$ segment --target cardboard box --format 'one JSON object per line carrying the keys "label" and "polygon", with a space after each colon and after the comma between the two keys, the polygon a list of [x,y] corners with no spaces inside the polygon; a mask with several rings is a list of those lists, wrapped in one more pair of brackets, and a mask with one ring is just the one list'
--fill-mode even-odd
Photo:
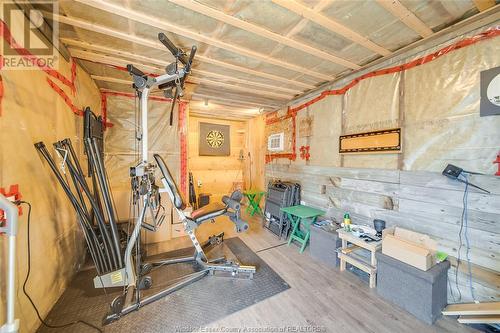
{"label": "cardboard box", "polygon": [[396,227],[384,230],[382,244],[382,253],[424,271],[428,270],[436,264],[435,253],[436,253],[437,243],[427,235]]}

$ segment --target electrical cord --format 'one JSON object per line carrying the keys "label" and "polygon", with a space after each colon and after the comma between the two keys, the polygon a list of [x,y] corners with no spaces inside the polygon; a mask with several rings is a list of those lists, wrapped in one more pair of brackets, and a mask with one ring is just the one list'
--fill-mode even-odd
{"label": "electrical cord", "polygon": [[476,301],[472,285],[472,272],[470,254],[470,242],[469,238],[468,219],[468,193],[469,188],[468,187],[469,185],[468,180],[466,175],[466,184],[463,203],[464,207],[464,222],[465,230],[466,252],[466,258],[468,265],[468,273],[471,296],[474,302],[476,302]]}
{"label": "electrical cord", "polygon": [[458,273],[461,261],[461,249],[463,245],[462,236],[463,233],[465,237],[466,247],[466,256],[468,272],[468,277],[470,290],[472,298],[474,302],[476,301],[472,285],[472,273],[470,255],[470,243],[468,233],[468,202],[469,184],[467,175],[464,175],[465,179],[465,188],[463,198],[463,208],[461,218],[461,222],[459,234],[459,245],[457,259],[457,265],[455,271],[455,285],[459,295],[458,300],[461,300],[462,296],[458,283]]}
{"label": "electrical cord", "polygon": [[286,242],[276,245],[272,246],[262,249],[255,251],[255,253],[258,253],[269,250],[279,247],[283,246],[284,245],[288,243]]}
{"label": "electrical cord", "polygon": [[[461,219],[461,223],[459,233],[459,245],[457,253],[457,264],[455,270],[455,286],[458,292],[458,301],[462,300],[462,296],[461,291],[458,284],[458,273],[461,261],[461,249],[463,244],[462,241],[462,235],[464,224],[465,204],[462,211]],[[463,200],[465,203],[465,191],[464,194]],[[467,188],[467,183],[466,186]]]}
{"label": "electrical cord", "polygon": [[52,325],[47,323],[41,316],[38,309],[35,304],[33,300],[28,293],[26,289],[27,283],[28,282],[31,270],[31,257],[30,234],[30,227],[31,213],[32,207],[30,203],[26,201],[16,201],[16,204],[26,204],[28,207],[27,230],[27,241],[28,259],[27,272],[26,277],[23,284],[23,292],[30,302],[32,306],[35,311],[38,318],[41,323],[48,328],[54,329],[63,328],[75,325],[79,323],[90,327],[101,333],[103,332],[100,328],[94,325],[83,320],[78,320],[64,324],[60,325]]}

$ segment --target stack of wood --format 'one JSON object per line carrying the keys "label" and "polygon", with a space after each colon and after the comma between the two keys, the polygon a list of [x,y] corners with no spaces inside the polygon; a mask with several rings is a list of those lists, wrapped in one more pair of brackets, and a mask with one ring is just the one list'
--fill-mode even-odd
{"label": "stack of wood", "polygon": [[458,322],[465,324],[500,324],[500,302],[488,302],[486,303],[473,303],[455,304],[449,305],[442,311],[443,315],[459,316]]}

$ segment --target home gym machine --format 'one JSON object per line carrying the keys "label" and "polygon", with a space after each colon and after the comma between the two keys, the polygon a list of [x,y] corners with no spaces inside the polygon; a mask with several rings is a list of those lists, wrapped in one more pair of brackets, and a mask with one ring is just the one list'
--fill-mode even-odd
{"label": "home gym machine", "polygon": [[[88,159],[93,190],[88,186],[74,150],[69,139],[54,143],[55,149],[63,161],[61,165],[70,173],[73,187],[63,176],[42,142],[34,145],[48,163],[68,196],[76,211],[86,239],[89,251],[96,266],[97,274],[93,281],[96,288],[122,287],[124,291],[111,302],[109,312],[103,320],[104,325],[111,322],[210,274],[214,275],[219,274],[252,278],[256,270],[254,266],[245,266],[222,257],[210,259],[208,253],[223,242],[223,233],[211,237],[202,245],[195,236],[195,229],[205,222],[213,222],[216,217],[226,215],[234,224],[237,232],[247,231],[249,225],[241,219],[240,210],[241,192],[235,191],[229,196],[224,196],[221,203],[214,203],[194,211],[190,215],[184,212],[186,205],[170,171],[160,155],[153,154],[154,162],[149,160],[148,141],[148,98],[152,89],[162,89],[165,96],[172,98],[172,104],[183,95],[184,83],[189,72],[196,52],[196,46],[192,47],[189,56],[171,42],[164,34],[160,32],[159,39],[175,57],[175,61],[166,67],[166,74],[155,77],[149,77],[131,64],[127,66],[140,101],[140,133],[136,136],[140,143],[140,158],[137,164],[130,168],[133,211],[138,212],[138,216],[131,216],[132,230],[126,235],[126,241],[121,241],[120,231],[117,227],[117,219],[110,188],[103,162],[98,138],[85,131],[84,143]],[[166,216],[161,204],[161,194],[167,193],[195,249],[194,255],[151,262],[143,261],[140,243],[140,234],[142,229],[151,232],[157,231]],[[155,268],[179,263],[191,263],[195,269],[194,273],[185,276],[155,294],[144,297],[144,291],[152,286],[153,282],[148,274]],[[161,175],[162,189],[157,185],[155,175],[157,168]],[[172,123],[174,106],[172,105],[169,123]]]}

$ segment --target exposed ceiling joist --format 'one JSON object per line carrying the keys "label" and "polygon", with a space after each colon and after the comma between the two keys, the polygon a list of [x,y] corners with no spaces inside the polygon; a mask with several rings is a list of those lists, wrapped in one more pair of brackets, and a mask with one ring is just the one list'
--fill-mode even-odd
{"label": "exposed ceiling joist", "polygon": [[253,33],[262,37],[270,39],[287,46],[296,49],[314,56],[349,68],[353,68],[354,63],[347,60],[311,46],[307,44],[303,43],[273,32],[262,27],[237,18],[197,2],[189,0],[168,0],[171,2],[188,9],[231,25],[237,28]]}
{"label": "exposed ceiling joist", "polygon": [[220,113],[215,113],[212,111],[203,112],[198,110],[190,110],[189,114],[192,116],[203,118],[216,119],[224,120],[239,121],[245,121],[253,118],[256,115],[250,116],[243,116],[240,114],[234,114],[225,112],[218,114]]}
{"label": "exposed ceiling joist", "polygon": [[[74,39],[68,38],[62,38],[59,40],[65,44],[65,45],[78,47],[85,50],[89,50],[104,53],[107,55],[113,54],[113,55],[122,57],[129,58],[133,55],[135,60],[139,60],[145,62],[149,62],[152,58],[136,54],[131,53],[101,45],[82,41]],[[159,64],[168,64],[167,60],[164,62],[160,60],[154,60]]]}
{"label": "exposed ceiling joist", "polygon": [[[217,23],[217,27],[216,27],[211,35],[212,37],[217,38],[222,34],[225,24],[225,23],[220,21]],[[232,7],[233,7],[236,0],[226,0],[222,10],[224,13],[229,14]],[[211,51],[212,47],[208,45],[203,53],[203,55],[207,55]]]}
{"label": "exposed ceiling joist", "polygon": [[211,108],[206,110],[202,108],[196,108],[198,107],[190,108],[189,113],[192,116],[198,116],[211,117],[209,118],[216,117],[225,117],[225,119],[231,119],[236,118],[244,120],[250,119],[258,115],[258,113],[248,114],[227,110],[222,107],[218,109],[216,108]]}
{"label": "exposed ceiling joist", "polygon": [[127,64],[131,64],[138,67],[145,72],[157,74],[161,74],[161,70],[157,67],[149,65],[136,61],[131,61],[126,59],[118,58],[103,54],[99,54],[78,49],[69,48],[72,57],[79,59],[100,63],[106,65],[117,66],[122,67],[126,67]]}
{"label": "exposed ceiling joist", "polygon": [[254,70],[239,66],[227,63],[222,61],[207,57],[200,56],[196,56],[195,61],[197,60],[219,66],[227,68],[233,70],[269,79],[285,83],[295,86],[299,86],[308,89],[312,89],[316,87],[315,85],[309,84],[294,80],[263,72]]}
{"label": "exposed ceiling joist", "polygon": [[[221,104],[227,103],[231,103],[230,106],[237,106],[241,108],[243,112],[247,112],[247,110],[252,108],[259,109],[272,109],[276,107],[276,105],[268,105],[264,103],[253,103],[241,100],[233,99],[222,98],[217,96],[205,95],[201,94],[193,93],[192,97],[193,100],[205,102],[206,100],[211,101],[216,101],[216,104]],[[100,76],[96,76],[96,79],[101,80],[105,82],[116,83],[125,83],[123,82],[118,82],[107,77]],[[100,89],[101,92],[116,93],[124,93],[120,91],[111,90],[107,89]],[[156,93],[154,93],[150,96],[156,96]]]}
{"label": "exposed ceiling joist", "polygon": [[[75,0],[89,6],[104,11],[160,29],[162,31],[166,31],[204,43],[223,49],[227,50],[246,57],[252,58],[290,70],[295,71],[300,73],[304,73],[322,80],[331,80],[333,78],[325,74],[309,70],[308,68],[303,67],[284,61],[273,58],[261,53],[232,44],[227,43],[217,39],[203,35],[197,32],[181,27],[172,24],[162,19],[158,18],[124,7],[123,4],[115,4],[104,1],[94,0]],[[361,67],[355,63],[349,68],[358,69]]]}
{"label": "exposed ceiling joist", "polygon": [[68,51],[65,46],[58,43],[54,38],[54,30],[48,23],[40,24],[40,22],[36,22],[35,17],[37,16],[32,17],[30,13],[33,13],[32,10],[35,10],[34,4],[24,1],[17,1],[15,3],[17,7],[21,9],[22,13],[26,16],[26,18],[35,29],[30,29],[30,33],[34,33],[44,44],[49,45],[53,45],[59,52],[63,58],[67,61],[69,61],[70,55]]}
{"label": "exposed ceiling joist", "polygon": [[[290,38],[298,33],[303,30],[308,23],[310,21],[306,18],[302,17],[303,18],[284,35],[289,38]],[[319,0],[319,2],[315,4],[312,8],[312,11],[316,12],[320,12],[321,11],[329,5],[330,5],[332,0]],[[280,44],[271,52],[271,55],[273,55],[280,51],[283,47],[283,46],[284,45]],[[293,77],[294,80],[303,76],[299,74]]]}
{"label": "exposed ceiling joist", "polygon": [[[309,21],[308,19],[303,17],[292,29],[290,29],[286,35],[286,37],[291,37],[299,32],[306,26]],[[325,8],[330,4],[331,4],[331,0],[321,0],[310,10],[317,13],[321,11]]]}
{"label": "exposed ceiling joist", "polygon": [[[108,47],[79,41],[70,39],[62,38],[61,40],[64,44],[80,47],[87,50],[91,50],[105,53],[105,55],[112,54],[127,58],[129,60],[123,59],[124,62],[137,63],[137,60],[142,61],[141,66],[149,66],[144,63],[149,63],[157,65],[161,67],[167,66],[170,62],[159,60],[153,58],[127,52],[117,50]],[[209,76],[226,81],[232,81],[238,83],[280,91],[292,94],[298,94],[302,92],[301,90],[286,88],[238,78],[208,71],[196,69],[192,69],[192,73]],[[88,53],[82,53],[77,50],[72,48],[73,52],[77,52],[80,54],[86,55]],[[154,69],[162,71],[159,67]]]}
{"label": "exposed ceiling joist", "polygon": [[212,101],[212,102],[205,104],[205,101],[190,101],[190,110],[211,111],[223,111],[235,113],[239,113],[239,114],[252,117],[259,113],[259,108],[237,108],[225,106]]}
{"label": "exposed ceiling joist", "polygon": [[[102,54],[98,54],[81,50],[70,48],[70,52],[72,56],[79,59],[97,62],[104,64],[125,67],[128,63],[138,67],[143,70],[157,74],[162,74],[162,69],[160,68],[144,64],[139,62],[122,59]],[[236,86],[232,84],[212,80],[204,78],[200,78],[190,75],[187,80],[192,83],[201,83],[213,86],[226,88],[232,90],[251,92],[248,87]],[[268,89],[263,90],[255,88],[253,93],[280,99],[291,99],[293,95],[274,92],[275,88],[271,91]]]}
{"label": "exposed ceiling joist", "polygon": [[245,100],[237,99],[233,98],[229,98],[226,96],[221,97],[221,96],[210,95],[194,92],[192,95],[192,99],[197,100],[214,100],[221,104],[226,103],[230,105],[248,107],[259,107],[273,109],[279,106],[279,104],[268,104],[264,103],[252,102]]}
{"label": "exposed ceiling joist", "polygon": [[248,113],[243,113],[239,111],[234,111],[226,109],[222,106],[218,106],[212,107],[205,109],[203,107],[191,106],[190,105],[189,112],[190,115],[203,115],[207,117],[217,116],[222,117],[230,117],[232,118],[237,117],[241,119],[250,119],[258,115],[258,112]]}
{"label": "exposed ceiling joist", "polygon": [[133,83],[132,80],[126,80],[112,77],[106,76],[94,75],[90,75],[91,78],[96,81],[100,81],[105,82],[122,84],[127,85],[131,88]]}
{"label": "exposed ceiling joist", "polygon": [[231,90],[239,91],[248,94],[248,93],[257,95],[266,96],[276,99],[279,99],[285,101],[289,100],[293,98],[293,96],[267,91],[258,90],[251,91],[246,87],[233,85],[204,78],[198,78],[193,76],[189,76],[189,80],[195,83],[224,88]]}
{"label": "exposed ceiling joist", "polygon": [[[83,20],[55,14],[51,14],[53,19],[61,23],[87,30],[92,31],[123,40],[147,47],[160,50],[165,51],[165,47],[159,41],[154,41],[107,27]],[[222,61],[199,55],[196,55],[195,60],[215,65],[239,72],[277,81],[309,89],[312,89],[316,87],[313,85],[285,78],[275,75],[266,73],[227,63]],[[170,55],[170,60],[174,60]]]}
{"label": "exposed ceiling joist", "polygon": [[476,7],[479,11],[484,11],[496,5],[496,1],[494,0],[473,0],[474,3]]}
{"label": "exposed ceiling joist", "polygon": [[399,2],[399,0],[377,0],[378,3],[396,17],[400,19],[403,23],[423,37],[427,37],[433,34],[433,31],[414,14]]}
{"label": "exposed ceiling joist", "polygon": [[209,76],[214,78],[228,81],[232,81],[238,83],[267,89],[268,90],[270,89],[274,91],[281,91],[290,94],[295,95],[301,92],[296,90],[260,83],[236,78],[220,74],[197,69],[193,69],[192,72],[194,74],[200,74],[205,76]]}
{"label": "exposed ceiling joist", "polygon": [[[454,36],[465,34],[469,32],[495,23],[500,20],[500,6],[495,6],[455,23],[454,24],[434,33],[430,36],[420,39],[401,48],[394,52],[389,56],[382,57],[373,61],[366,65],[362,68],[377,68],[386,61],[390,59],[399,59],[409,52],[420,52],[441,44],[447,43]],[[324,84],[311,91],[307,92],[300,96],[294,99],[294,103],[316,95],[326,89],[330,89],[331,85],[346,79],[344,78],[350,74],[345,74],[335,81]]]}
{"label": "exposed ceiling joist", "polygon": [[339,23],[319,13],[320,12],[309,8],[295,1],[289,0],[271,0],[276,4],[293,12],[313,22],[322,26],[327,29],[340,35],[373,51],[384,56],[390,54],[391,52],[361,35]]}
{"label": "exposed ceiling joist", "polygon": [[209,102],[206,100],[191,100],[189,103],[189,114],[192,115],[206,117],[216,117],[230,119],[237,119],[246,120],[250,119],[254,117],[260,113],[260,108],[252,107],[240,108],[242,107],[236,108],[233,106],[228,106],[212,100]]}

